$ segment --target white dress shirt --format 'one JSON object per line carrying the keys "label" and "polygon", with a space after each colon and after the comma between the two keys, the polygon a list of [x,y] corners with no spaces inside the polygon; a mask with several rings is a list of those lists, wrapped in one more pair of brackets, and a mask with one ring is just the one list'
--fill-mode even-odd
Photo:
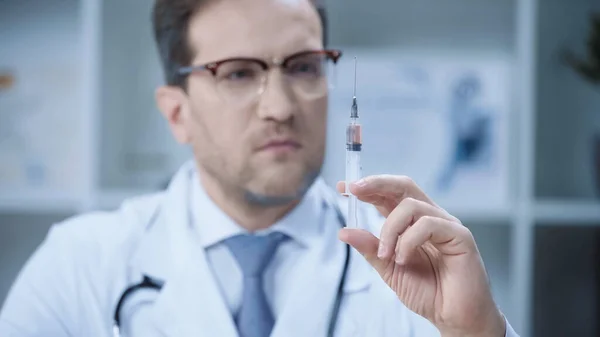
{"label": "white dress shirt", "polygon": [[[303,259],[308,257],[307,252],[318,238],[322,230],[324,215],[323,199],[318,190],[311,189],[296,208],[282,219],[267,229],[255,233],[259,235],[266,235],[272,232],[280,232],[285,234],[290,238],[281,243],[263,275],[266,298],[272,310],[275,320],[282,311],[293,289],[290,285],[299,278],[310,277],[312,271],[302,270],[297,267]],[[248,232],[229,217],[212,201],[201,186],[200,179],[196,175],[192,191],[191,210],[192,220],[199,234],[201,244],[206,251],[207,259],[222,295],[233,316],[237,314],[241,305],[243,286],[243,280],[242,273],[234,257],[222,241],[231,237]],[[310,265],[319,266],[318,260],[316,261]]]}

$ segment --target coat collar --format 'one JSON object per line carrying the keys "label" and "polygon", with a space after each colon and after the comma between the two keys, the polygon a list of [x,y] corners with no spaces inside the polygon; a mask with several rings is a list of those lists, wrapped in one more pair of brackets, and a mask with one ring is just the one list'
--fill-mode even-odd
{"label": "coat collar", "polygon": [[[191,182],[195,171],[194,163],[188,163],[181,168],[156,206],[155,215],[148,224],[130,263],[130,269],[138,273],[132,280],[141,279],[141,274],[166,282],[154,304],[152,323],[164,336],[209,336],[238,337],[234,322],[213,276],[197,231],[193,228],[190,211]],[[277,320],[272,337],[285,337],[326,335],[330,313],[342,272],[345,256],[345,245],[336,238],[340,226],[334,211],[328,210],[323,218],[323,231],[316,245],[309,250],[309,255],[301,267],[307,270],[307,277],[291,284],[295,289],[292,297]],[[345,292],[361,291],[370,285],[372,275],[364,259],[352,248]],[[323,186],[319,188],[320,193],[332,193]],[[149,206],[141,204],[141,208]]]}
{"label": "coat collar", "polygon": [[[191,221],[199,236],[203,247],[208,248],[230,237],[249,232],[240,226],[216,205],[203,188],[198,174],[193,174],[191,185]],[[321,189],[323,182],[319,179],[313,184],[299,204],[290,212],[270,227],[256,233],[268,233],[274,231],[283,233],[306,249],[319,241],[322,236],[321,219],[324,211]]]}

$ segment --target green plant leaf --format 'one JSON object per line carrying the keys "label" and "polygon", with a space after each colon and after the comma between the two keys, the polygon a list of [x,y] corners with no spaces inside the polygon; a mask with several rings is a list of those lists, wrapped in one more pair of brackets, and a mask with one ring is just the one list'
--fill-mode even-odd
{"label": "green plant leaf", "polygon": [[591,25],[588,39],[586,44],[587,48],[586,58],[584,59],[575,56],[570,52],[565,53],[565,62],[569,65],[581,76],[586,80],[594,84],[600,84],[600,13],[596,13],[591,15]]}

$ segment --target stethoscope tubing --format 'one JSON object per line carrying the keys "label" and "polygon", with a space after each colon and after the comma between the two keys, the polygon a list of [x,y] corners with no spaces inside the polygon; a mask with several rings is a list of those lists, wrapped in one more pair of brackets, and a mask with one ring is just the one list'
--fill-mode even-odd
{"label": "stethoscope tubing", "polygon": [[[120,314],[123,306],[128,297],[129,297],[139,290],[148,289],[160,292],[165,282],[154,279],[144,274],[142,282],[129,286],[120,296],[114,311],[112,333],[113,331],[113,337],[121,337],[121,323]],[[341,309],[341,303],[350,260],[350,254],[351,250],[350,245],[345,244],[346,255],[340,281],[338,285],[336,296],[332,309],[328,326],[327,337],[333,337],[336,329],[339,313]],[[339,223],[342,227],[346,227],[346,221],[340,209],[337,204],[333,203],[333,209],[335,210],[337,219]]]}

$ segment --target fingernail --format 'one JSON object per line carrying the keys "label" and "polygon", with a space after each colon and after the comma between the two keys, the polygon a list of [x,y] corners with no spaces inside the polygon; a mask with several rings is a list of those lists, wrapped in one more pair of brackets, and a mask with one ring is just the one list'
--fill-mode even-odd
{"label": "fingernail", "polygon": [[361,179],[355,182],[355,184],[356,186],[361,187],[365,186],[366,184],[366,183],[365,179]]}
{"label": "fingernail", "polygon": [[385,258],[387,252],[387,248],[385,246],[381,241],[378,248],[378,258],[382,259]]}

